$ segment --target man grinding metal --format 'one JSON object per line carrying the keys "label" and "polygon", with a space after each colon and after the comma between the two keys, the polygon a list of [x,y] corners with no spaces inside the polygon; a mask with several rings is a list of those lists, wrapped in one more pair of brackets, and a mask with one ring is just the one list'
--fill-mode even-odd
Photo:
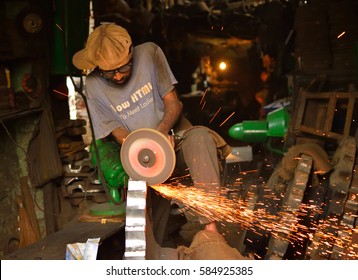
{"label": "man grinding metal", "polygon": [[[114,24],[105,24],[98,27],[89,35],[84,49],[76,53],[73,57],[73,63],[79,70],[91,70],[86,78],[86,96],[96,140],[112,136],[121,146],[129,134],[138,129],[147,128],[154,129],[169,138],[175,149],[176,161],[176,169],[189,172],[194,186],[207,192],[220,194],[220,163],[231,151],[231,147],[227,145],[221,137],[213,131],[203,126],[193,126],[182,115],[182,104],[177,96],[175,86],[178,83],[171,70],[164,54],[160,47],[154,43],[148,42],[133,46],[131,38],[126,29]],[[149,220],[157,243],[165,247],[164,233],[170,210],[170,201],[149,188],[147,208],[151,208]],[[220,258],[231,259],[237,259],[241,257],[238,251],[228,246],[218,231],[216,222],[208,217],[198,217],[204,228],[203,232],[210,234],[219,235],[222,240],[221,245],[225,252]]]}

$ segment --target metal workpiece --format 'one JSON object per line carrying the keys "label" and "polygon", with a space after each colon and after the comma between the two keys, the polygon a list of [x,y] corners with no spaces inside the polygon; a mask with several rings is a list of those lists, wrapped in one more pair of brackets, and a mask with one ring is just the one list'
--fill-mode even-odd
{"label": "metal workpiece", "polygon": [[128,186],[126,210],[125,242],[125,248],[124,259],[131,260],[145,260],[146,244],[145,233],[146,221],[145,216],[147,185],[146,181],[140,181],[128,180]]}
{"label": "metal workpiece", "polygon": [[296,169],[294,173],[294,177],[288,186],[284,197],[283,204],[283,208],[287,211],[291,211],[296,212],[301,204],[303,199],[309,177],[313,164],[313,160],[309,155],[302,154],[302,155],[299,161]]}
{"label": "metal workpiece", "polygon": [[123,167],[129,177],[126,210],[126,218],[125,237],[126,248],[124,256],[125,259],[145,259],[146,246],[145,231],[146,222],[145,218],[146,200],[146,195],[147,185],[153,185],[162,183],[168,179],[174,170],[176,160],[173,146],[167,137],[163,134],[153,129],[143,128],[131,132],[126,138],[121,147],[120,156]]}
{"label": "metal workpiece", "polygon": [[347,194],[351,185],[351,181],[352,179],[353,173],[352,173],[355,162],[356,150],[356,141],[354,137],[346,137],[340,141],[339,145],[333,157],[334,169],[330,177],[330,188],[335,192]]}
{"label": "metal workpiece", "polygon": [[354,168],[353,166],[352,170],[353,170],[350,176],[347,176],[352,178],[347,195],[341,204],[344,206],[343,211],[342,217],[340,223],[340,227],[337,233],[337,237],[334,244],[332,248],[332,252],[330,258],[331,259],[339,260],[340,259],[350,259],[347,255],[349,251],[349,246],[351,246],[353,242],[353,238],[354,230],[351,230],[357,227],[358,201],[357,191],[358,187],[357,174],[353,171],[358,170],[358,159],[356,156]]}
{"label": "metal workpiece", "polygon": [[358,176],[356,172],[358,165],[356,141],[353,137],[346,137],[340,141],[339,145],[333,157],[334,169],[330,176],[329,187],[332,191],[330,199],[330,203],[327,210],[327,218],[319,223],[318,228],[309,247],[309,252],[308,256],[312,259],[355,259],[357,255],[351,254],[354,250],[350,248],[353,242],[354,229],[356,225],[358,210],[358,201],[357,197],[358,185]]}
{"label": "metal workpiece", "polygon": [[283,259],[290,243],[290,241],[285,237],[290,235],[292,230],[293,232],[296,225],[297,227],[297,222],[295,213],[298,211],[303,199],[304,195],[312,168],[313,164],[313,158],[307,155],[303,154],[302,155],[298,162],[297,167],[295,170],[293,179],[288,186],[285,193],[283,202],[282,206],[283,206],[280,219],[281,225],[292,224],[291,228],[283,229],[281,233],[278,234],[278,236],[272,236],[269,242],[268,249],[265,259]]}

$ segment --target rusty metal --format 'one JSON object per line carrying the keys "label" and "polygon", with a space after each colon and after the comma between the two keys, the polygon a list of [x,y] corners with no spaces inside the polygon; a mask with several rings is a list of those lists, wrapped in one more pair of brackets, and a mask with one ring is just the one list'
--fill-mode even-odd
{"label": "rusty metal", "polygon": [[358,201],[357,197],[358,189],[358,181],[356,172],[358,165],[356,154],[356,140],[352,137],[346,137],[340,141],[339,145],[333,157],[334,169],[330,177],[330,188],[333,192],[331,198],[327,211],[327,217],[321,220],[314,236],[308,250],[308,257],[312,259],[356,259],[358,254],[351,254],[347,248],[351,244],[353,236],[353,230],[356,225],[356,219],[358,212]]}
{"label": "rusty metal", "polygon": [[[282,205],[281,220],[290,220],[295,221],[295,214],[299,209],[300,205],[302,202],[309,177],[310,176],[313,163],[313,159],[309,156],[303,154],[298,162],[297,168],[295,170],[293,179],[287,187]],[[269,243],[268,250],[265,257],[267,259],[283,259],[288,247],[290,243],[287,239],[283,238],[281,233],[276,236],[271,237]],[[289,235],[291,233],[290,229],[287,229],[286,235]],[[283,225],[287,223],[282,222]]]}

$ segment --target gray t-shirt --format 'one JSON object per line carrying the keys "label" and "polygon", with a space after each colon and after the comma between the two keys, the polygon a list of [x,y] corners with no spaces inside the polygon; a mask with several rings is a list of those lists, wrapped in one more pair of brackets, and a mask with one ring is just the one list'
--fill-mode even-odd
{"label": "gray t-shirt", "polygon": [[117,85],[104,79],[100,75],[99,71],[94,71],[87,76],[86,81],[86,95],[91,118],[94,128],[96,140],[106,137],[116,128],[122,126],[130,132],[140,128],[156,128],[164,114],[164,104],[162,98],[172,90],[177,81],[171,70],[164,54],[160,47],[150,41],[134,47],[133,57],[132,72],[131,76],[125,85]]}

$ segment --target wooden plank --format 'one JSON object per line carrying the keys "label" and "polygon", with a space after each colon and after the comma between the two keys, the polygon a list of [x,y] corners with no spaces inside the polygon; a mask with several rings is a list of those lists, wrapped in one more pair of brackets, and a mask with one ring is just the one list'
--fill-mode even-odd
{"label": "wooden plank", "polygon": [[301,125],[303,119],[306,103],[306,99],[305,95],[306,95],[304,91],[300,90],[296,102],[297,103],[296,108],[294,112],[294,115],[292,119],[293,125],[294,130],[298,130],[300,125]]}
{"label": "wooden plank", "polygon": [[46,230],[46,236],[55,232],[56,232],[56,224],[55,220],[56,216],[57,213],[56,213],[54,201],[56,200],[55,197],[55,186],[53,182],[48,182],[50,183],[45,184],[43,188],[44,203],[44,207],[45,211],[44,211]]}
{"label": "wooden plank", "polygon": [[29,184],[28,183],[28,178],[29,177],[25,176],[20,178],[20,187],[24,202],[24,205],[26,210],[29,217],[30,222],[35,234],[37,240],[39,240],[40,236],[39,227],[35,211],[35,207],[34,203]]}
{"label": "wooden plank", "polygon": [[330,99],[329,100],[327,111],[326,119],[323,130],[328,132],[331,131],[334,117],[335,110],[336,108],[337,99],[335,95],[332,95]]}
{"label": "wooden plank", "polygon": [[308,92],[304,91],[303,94],[304,94],[306,99],[328,99],[332,97],[333,96],[338,99],[342,98],[346,99],[352,97],[357,99],[358,97],[358,92],[322,92],[316,93]]}
{"label": "wooden plank", "polygon": [[350,134],[350,130],[353,114],[354,109],[355,101],[356,98],[352,97],[349,97],[348,107],[347,110],[345,122],[344,128],[344,132],[343,133],[348,136]]}
{"label": "wooden plank", "polygon": [[331,139],[340,140],[345,136],[342,135],[337,133],[326,131],[319,129],[302,125],[299,128],[300,131],[311,134],[323,137],[326,137]]}

